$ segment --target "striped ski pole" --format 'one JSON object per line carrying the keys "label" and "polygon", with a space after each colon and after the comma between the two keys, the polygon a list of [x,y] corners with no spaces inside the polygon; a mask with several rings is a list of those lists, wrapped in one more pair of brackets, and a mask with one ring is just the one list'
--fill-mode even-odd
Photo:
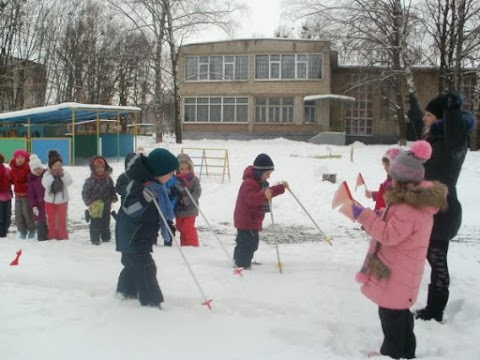
{"label": "striped ski pole", "polygon": [[153,201],[172,239],[176,244],[185,263],[201,295],[203,300],[202,305],[206,305],[210,311],[212,309],[211,305],[212,299],[208,299],[205,294],[189,263],[187,259],[173,233],[169,226],[166,218],[160,208],[157,199],[153,197]]}
{"label": "striped ski pole", "polygon": [[313,218],[300,201],[295,195],[292,191],[288,185],[287,187],[287,189],[291,194],[304,211],[305,212],[316,227],[320,233],[323,238],[322,240],[323,240],[330,244],[331,247],[332,245],[331,238],[325,235],[325,234],[320,228]]}
{"label": "striped ski pole", "polygon": [[[280,256],[278,243],[279,242],[275,241],[276,252],[277,256],[277,267],[279,271],[280,275],[281,274],[283,269],[283,265],[280,259]],[[272,201],[271,196],[268,201],[270,210],[271,221],[272,223],[272,228],[275,229],[275,224],[273,212]]]}
{"label": "striped ski pole", "polygon": [[[199,206],[194,199],[191,193],[187,187],[184,188],[184,189],[192,202],[201,215],[204,220],[209,228],[213,233],[216,239],[220,245],[227,257],[229,262],[234,266],[235,265],[230,255],[222,242],[219,238],[203,212]],[[243,277],[243,268],[237,268],[235,267],[233,274]]]}

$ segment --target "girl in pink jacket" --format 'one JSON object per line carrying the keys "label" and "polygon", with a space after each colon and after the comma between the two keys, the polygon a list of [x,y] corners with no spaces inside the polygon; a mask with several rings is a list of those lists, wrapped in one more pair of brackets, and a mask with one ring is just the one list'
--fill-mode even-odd
{"label": "girl in pink jacket", "polygon": [[355,204],[352,207],[353,216],[372,237],[368,253],[361,270],[355,278],[362,284],[361,290],[364,295],[379,306],[379,313],[384,339],[378,354],[389,356],[395,359],[403,358],[410,359],[415,358],[416,340],[413,330],[414,326],[413,314],[409,310],[416,301],[424,269],[431,230],[433,225],[433,216],[440,209],[446,208],[447,187],[441,183],[424,181],[424,163],[431,156],[431,147],[426,141],[416,141],[409,151],[403,151],[392,162],[390,171],[393,181],[393,188],[386,193],[387,207],[381,215],[369,209],[365,209]]}

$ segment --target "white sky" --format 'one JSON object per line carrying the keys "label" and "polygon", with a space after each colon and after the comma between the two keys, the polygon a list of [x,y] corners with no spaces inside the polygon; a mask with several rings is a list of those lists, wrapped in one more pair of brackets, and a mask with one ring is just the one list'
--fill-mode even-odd
{"label": "white sky", "polygon": [[[241,23],[241,27],[237,29],[232,38],[273,37],[274,32],[280,24],[281,8],[281,4],[282,0],[238,0],[241,2],[247,7],[246,11],[238,21]],[[229,37],[225,33],[218,31],[207,31],[199,33],[198,37],[188,39],[187,43],[196,42],[202,42],[227,39]]]}

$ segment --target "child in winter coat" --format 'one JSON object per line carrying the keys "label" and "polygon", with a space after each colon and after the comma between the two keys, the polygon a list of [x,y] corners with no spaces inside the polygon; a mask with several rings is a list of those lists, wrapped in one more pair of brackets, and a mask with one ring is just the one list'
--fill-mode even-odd
{"label": "child in winter coat", "polygon": [[365,196],[368,198],[372,198],[375,203],[375,210],[379,210],[385,208],[386,204],[384,198],[385,192],[392,187],[392,179],[389,173],[390,164],[401,151],[401,149],[395,147],[387,150],[382,158],[382,164],[384,168],[387,173],[387,179],[382,183],[377,191],[373,191],[365,190]]}
{"label": "child in winter coat", "polygon": [[36,223],[37,237],[38,241],[43,241],[48,239],[48,229],[46,221],[45,203],[44,199],[45,193],[45,189],[42,185],[42,179],[44,174],[47,170],[43,168],[41,161],[36,154],[31,154],[29,163],[31,172],[28,176],[28,199],[34,215],[34,219]]}
{"label": "child in winter coat", "polygon": [[415,358],[416,340],[414,333],[414,320],[410,309],[416,301],[425,265],[430,234],[432,230],[434,214],[447,206],[447,187],[439,182],[423,181],[425,172],[423,164],[431,155],[431,146],[425,141],[418,141],[412,145],[411,150],[401,152],[393,161],[389,169],[393,180],[393,188],[386,193],[387,207],[381,216],[372,210],[364,208],[356,204],[351,205],[352,215],[372,237],[368,253],[361,270],[355,278],[362,284],[361,290],[364,295],[379,306],[379,315],[384,337],[379,353],[397,359],[401,358],[410,359]]}
{"label": "child in winter coat", "polygon": [[[125,298],[138,298],[142,306],[151,306],[159,308],[164,299],[156,277],[157,268],[151,254],[158,234],[161,219],[155,203],[158,196],[152,183],[156,182],[163,186],[173,175],[178,166],[177,158],[166,149],[156,148],[147,157],[141,154],[135,157],[127,170],[127,175],[131,180],[128,186],[118,214],[115,233],[116,243],[116,250],[122,253],[121,261],[124,267],[119,276],[117,288],[117,292]],[[160,207],[161,212],[166,211]]]}
{"label": "child in winter coat", "polygon": [[49,170],[45,172],[42,180],[42,184],[45,189],[45,208],[47,216],[48,232],[48,239],[68,240],[67,221],[67,216],[69,197],[68,188],[73,182],[70,174],[63,169],[63,161],[60,154],[55,150],[50,150],[48,154],[48,164]]}
{"label": "child in winter coat", "polygon": [[[186,154],[180,154],[177,158],[179,163],[179,167],[177,173],[175,187],[172,191],[178,195],[178,200],[174,209],[176,221],[176,227],[180,233],[180,242],[181,246],[199,246],[198,232],[195,226],[196,217],[198,216],[198,204],[201,193],[201,187],[199,178],[194,173],[194,166],[190,157]],[[186,188],[190,193],[190,195],[188,194]]]}
{"label": "child in winter coat", "polygon": [[27,238],[27,229],[28,231],[28,238],[33,239],[35,236],[35,222],[33,216],[33,212],[28,201],[28,176],[30,173],[30,168],[28,163],[29,159],[29,154],[24,149],[19,149],[14,152],[13,157],[10,162],[11,174],[12,182],[14,187],[15,201],[15,217],[21,240]]}
{"label": "child in winter coat", "polygon": [[12,180],[11,182],[10,168],[4,166],[5,158],[0,152],[0,237],[6,237],[11,223],[11,217],[12,213],[11,210],[13,194],[12,191],[11,186]]}
{"label": "child in winter coat", "polygon": [[234,211],[234,225],[237,230],[236,242],[236,246],[234,250],[234,261],[236,267],[241,267],[246,269],[250,268],[254,253],[258,249],[259,241],[259,233],[262,229],[262,225],[266,211],[269,211],[269,202],[274,197],[278,195],[283,194],[288,186],[287,182],[270,187],[267,181],[274,170],[274,166],[273,162],[269,156],[265,154],[259,154],[254,161],[253,166],[249,166],[244,170],[242,183],[239,190]]}
{"label": "child in winter coat", "polygon": [[107,242],[111,240],[110,221],[111,204],[116,202],[118,198],[115,192],[113,181],[111,177],[112,168],[108,164],[105,158],[97,156],[91,159],[90,164],[91,176],[85,180],[82,191],[82,198],[85,204],[89,207],[90,221],[90,239],[92,244],[96,245],[100,245],[100,241]]}

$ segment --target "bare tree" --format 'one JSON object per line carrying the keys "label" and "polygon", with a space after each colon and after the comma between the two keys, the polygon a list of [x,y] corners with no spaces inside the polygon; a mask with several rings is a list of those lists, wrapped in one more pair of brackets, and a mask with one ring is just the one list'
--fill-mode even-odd
{"label": "bare tree", "polygon": [[[370,66],[375,66],[383,69],[380,74],[370,77],[362,78],[361,82],[376,82],[381,89],[382,83],[388,83],[393,93],[393,99],[387,99],[391,109],[398,122],[401,143],[406,141],[406,128],[403,104],[403,79],[406,73],[409,74],[409,86],[413,92],[415,87],[411,71],[412,53],[407,47],[409,33],[412,28],[410,10],[410,1],[404,0],[341,0],[327,2],[319,0],[298,0],[291,3],[290,14],[296,19],[305,21],[301,33],[304,37],[329,39],[350,62]],[[388,93],[383,95],[388,98]]]}
{"label": "bare tree", "polygon": [[[480,47],[480,3],[475,0],[425,0],[424,6],[419,6],[419,13],[422,14],[425,28],[432,38],[433,45],[430,49],[430,57],[431,65],[439,67],[440,76],[438,87],[439,92],[452,88],[459,89],[461,82],[462,73],[461,69],[470,64],[469,60],[476,58],[478,67],[478,62]],[[425,53],[429,50],[425,48]]]}

